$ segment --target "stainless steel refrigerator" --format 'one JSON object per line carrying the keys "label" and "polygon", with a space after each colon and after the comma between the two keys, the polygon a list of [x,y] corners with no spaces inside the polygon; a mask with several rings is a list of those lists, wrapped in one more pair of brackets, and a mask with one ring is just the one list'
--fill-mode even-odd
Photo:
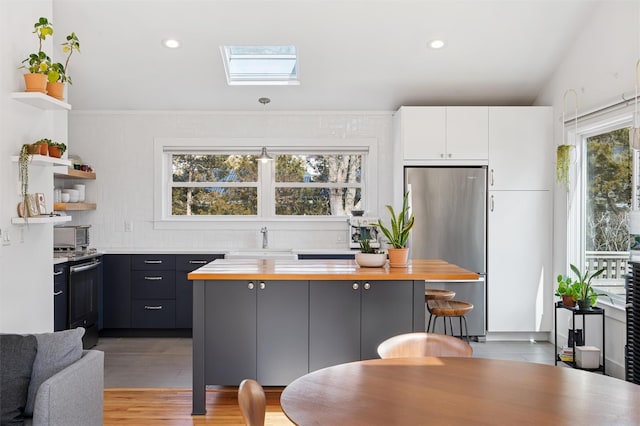
{"label": "stainless steel refrigerator", "polygon": [[[426,282],[427,287],[453,290],[457,293],[455,299],[467,301],[474,305],[473,311],[466,317],[470,335],[484,339],[486,334],[487,248],[487,170],[486,166],[466,166],[462,167],[430,166],[428,167],[405,167],[404,172],[405,191],[409,191],[411,210],[415,217],[415,224],[411,234],[409,245],[411,258],[420,259],[441,259],[480,274],[480,279],[476,281]],[[459,321],[453,320],[454,332],[459,333]],[[442,332],[442,319],[438,319],[436,331]]]}

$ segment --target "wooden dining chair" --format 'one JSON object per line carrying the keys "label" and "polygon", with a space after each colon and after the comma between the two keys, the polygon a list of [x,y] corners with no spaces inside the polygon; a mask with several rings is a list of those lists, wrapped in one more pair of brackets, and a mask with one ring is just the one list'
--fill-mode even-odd
{"label": "wooden dining chair", "polygon": [[263,387],[256,381],[251,379],[245,379],[240,384],[238,391],[238,400],[239,406],[247,426],[264,426],[265,420],[266,402],[266,398]]}
{"label": "wooden dining chair", "polygon": [[382,358],[421,357],[429,356],[444,357],[471,357],[473,353],[473,349],[470,344],[462,340],[452,336],[433,333],[417,332],[393,336],[382,342],[377,349],[378,354]]}

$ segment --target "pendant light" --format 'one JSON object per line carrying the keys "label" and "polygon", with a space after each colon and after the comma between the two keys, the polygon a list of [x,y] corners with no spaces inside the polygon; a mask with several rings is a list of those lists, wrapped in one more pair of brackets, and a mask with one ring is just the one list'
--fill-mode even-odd
{"label": "pendant light", "polygon": [[[261,153],[260,154],[256,159],[264,163],[268,162],[273,160],[273,157],[269,156],[267,152],[266,147],[262,147]],[[264,97],[262,97],[257,100],[263,105],[263,109],[266,110],[266,105],[270,102],[270,98]]]}

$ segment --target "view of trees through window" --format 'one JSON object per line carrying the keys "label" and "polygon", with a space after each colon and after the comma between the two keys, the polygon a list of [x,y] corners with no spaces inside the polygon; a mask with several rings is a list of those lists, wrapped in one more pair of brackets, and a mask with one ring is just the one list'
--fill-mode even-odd
{"label": "view of trees through window", "polygon": [[586,251],[627,251],[629,242],[627,215],[631,208],[632,196],[632,154],[629,145],[628,129],[624,128],[588,138],[586,144],[587,148],[586,221]]}
{"label": "view of trees through window", "polygon": [[[175,153],[171,155],[172,174],[171,179],[171,212],[173,216],[259,215],[259,204],[273,206],[275,211],[262,213],[266,215],[303,216],[344,216],[361,205],[363,179],[362,172],[363,154],[277,154],[274,162],[259,164],[253,155],[216,154],[202,153],[195,154]],[[268,183],[270,176],[275,177]]]}

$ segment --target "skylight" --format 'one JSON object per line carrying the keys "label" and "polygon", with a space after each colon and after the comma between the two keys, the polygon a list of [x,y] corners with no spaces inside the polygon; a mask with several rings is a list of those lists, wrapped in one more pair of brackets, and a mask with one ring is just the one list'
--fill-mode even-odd
{"label": "skylight", "polygon": [[295,46],[288,46],[221,46],[227,80],[229,85],[296,85],[300,84],[298,77],[297,55]]}

